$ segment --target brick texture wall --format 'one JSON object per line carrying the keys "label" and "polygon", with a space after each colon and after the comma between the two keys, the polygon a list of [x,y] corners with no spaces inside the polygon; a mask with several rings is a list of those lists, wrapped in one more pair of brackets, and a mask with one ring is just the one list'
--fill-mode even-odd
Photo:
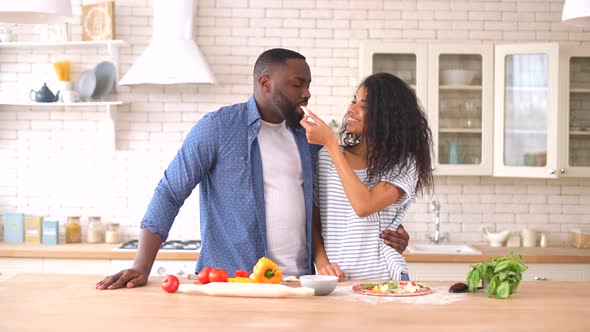
{"label": "brick texture wall", "polygon": [[[550,41],[578,45],[589,44],[590,31],[566,26],[560,22],[563,0],[511,1],[473,1],[301,0],[297,1],[261,0],[195,0],[194,36],[217,79],[215,86],[188,85],[119,87],[116,98],[129,103],[116,108],[115,116],[118,150],[108,149],[110,120],[104,107],[54,107],[0,106],[0,213],[16,211],[58,218],[64,223],[66,215],[81,215],[84,225],[89,215],[101,215],[105,222],[120,222],[127,239],[137,237],[139,223],[156,185],[186,134],[202,115],[223,105],[245,101],[251,93],[251,70],[257,55],[269,47],[283,47],[296,50],[307,56],[313,76],[310,106],[325,119],[340,119],[358,82],[359,46],[363,40],[401,41],[510,42]],[[483,177],[436,177],[436,192],[441,204],[442,231],[450,233],[451,242],[482,242],[481,228],[518,230],[529,227],[548,232],[550,244],[568,244],[570,228],[590,225],[590,179],[551,180]],[[56,84],[51,62],[66,58],[72,60],[72,79],[109,57],[106,50],[100,47],[84,48],[51,47],[23,49],[0,48],[0,98],[27,98],[30,88],[38,89],[45,81]],[[116,0],[116,38],[128,42],[120,51],[120,75],[124,74],[147,45],[151,37],[152,3],[147,0]],[[200,238],[197,196],[196,191],[185,203],[170,234],[175,239]],[[432,218],[427,209],[429,197],[422,197],[412,208],[405,223],[413,238],[420,241],[432,230]],[[13,28],[18,41],[39,41],[38,26],[18,25]],[[81,0],[73,0],[76,22],[80,22]],[[73,40],[81,40],[80,24],[72,24]]]}

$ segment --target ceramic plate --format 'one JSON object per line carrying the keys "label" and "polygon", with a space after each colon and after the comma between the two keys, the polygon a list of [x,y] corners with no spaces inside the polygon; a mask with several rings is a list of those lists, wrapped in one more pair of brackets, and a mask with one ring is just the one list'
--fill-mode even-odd
{"label": "ceramic plate", "polygon": [[96,77],[94,71],[88,70],[81,73],[79,78],[76,84],[76,89],[80,96],[80,99],[84,101],[88,100],[93,94],[96,86]]}
{"label": "ceramic plate", "polygon": [[105,61],[98,64],[95,68],[94,72],[96,76],[96,87],[92,96],[95,99],[104,97],[108,95],[111,91],[114,85],[116,77],[116,69],[113,63],[108,61]]}

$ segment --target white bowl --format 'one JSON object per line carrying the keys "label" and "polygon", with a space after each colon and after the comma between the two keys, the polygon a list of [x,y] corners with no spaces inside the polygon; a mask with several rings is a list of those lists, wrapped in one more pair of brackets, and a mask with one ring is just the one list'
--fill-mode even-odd
{"label": "white bowl", "polygon": [[440,79],[442,84],[447,85],[467,85],[471,83],[475,76],[477,72],[473,70],[455,69],[451,69],[449,70],[442,70]]}
{"label": "white bowl", "polygon": [[338,276],[318,275],[304,275],[299,277],[301,286],[313,288],[315,291],[315,295],[328,295],[334,291],[338,283]]}

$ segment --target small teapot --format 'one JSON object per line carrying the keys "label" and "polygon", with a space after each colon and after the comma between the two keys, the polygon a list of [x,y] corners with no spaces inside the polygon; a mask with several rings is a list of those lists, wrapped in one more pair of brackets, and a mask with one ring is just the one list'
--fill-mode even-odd
{"label": "small teapot", "polygon": [[[46,83],[45,82],[43,86],[39,91],[35,91],[31,89],[30,94],[30,98],[32,101],[41,102],[56,102],[60,99],[59,98],[60,91],[59,90],[55,96],[49,88],[48,88]],[[33,92],[34,94],[34,99],[33,96]]]}
{"label": "small teapot", "polygon": [[500,232],[494,233],[489,232],[486,227],[483,227],[482,230],[483,233],[486,237],[489,242],[491,247],[503,247],[510,233],[510,231],[509,230],[505,230]]}

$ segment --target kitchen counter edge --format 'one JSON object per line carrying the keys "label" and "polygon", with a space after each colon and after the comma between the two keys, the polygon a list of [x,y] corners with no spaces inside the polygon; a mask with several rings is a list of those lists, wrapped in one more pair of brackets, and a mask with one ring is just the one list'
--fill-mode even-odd
{"label": "kitchen counter edge", "polygon": [[[404,255],[408,263],[475,263],[490,260],[495,257],[503,256],[513,252],[518,255],[522,255],[526,263],[545,263],[590,264],[590,250],[570,247],[526,248],[521,247],[513,248],[504,247],[498,248],[493,248],[483,245],[473,245],[481,251],[483,255],[459,255],[437,254],[412,254],[406,251]],[[24,244],[17,244],[0,242],[0,258],[45,258],[68,259],[135,259],[135,251],[113,251],[119,244],[62,244],[58,245]],[[200,254],[193,252],[173,252],[159,251],[157,258],[161,260],[197,260]]]}

